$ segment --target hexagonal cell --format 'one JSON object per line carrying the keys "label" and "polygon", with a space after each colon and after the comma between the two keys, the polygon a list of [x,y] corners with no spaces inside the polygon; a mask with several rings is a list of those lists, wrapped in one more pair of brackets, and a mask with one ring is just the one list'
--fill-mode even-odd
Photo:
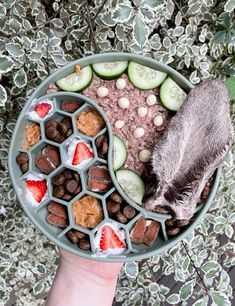
{"label": "hexagonal cell", "polygon": [[106,206],[108,213],[110,217],[111,218],[123,224],[126,224],[132,220],[138,213],[138,211],[124,200],[117,191],[115,191],[107,198],[106,202]]}
{"label": "hexagonal cell", "polygon": [[95,162],[85,173],[84,171],[84,177],[86,184],[87,189],[90,191],[99,193],[103,194],[109,191],[113,186],[113,185],[108,166],[99,162]]}
{"label": "hexagonal cell", "polygon": [[95,144],[97,149],[98,157],[102,159],[107,159],[108,152],[109,148],[109,142],[107,133],[106,133],[98,136],[95,140]]}
{"label": "hexagonal cell", "polygon": [[161,225],[158,221],[154,220],[146,219],[142,217],[140,217],[135,223],[132,227],[130,233],[130,239],[133,245],[141,250],[145,250],[146,246],[151,247],[155,244],[155,242],[158,238],[162,239],[158,236]]}
{"label": "hexagonal cell", "polygon": [[24,152],[19,152],[17,156],[16,157],[16,162],[18,165],[23,175],[24,174],[29,170],[29,158],[28,153]]}
{"label": "hexagonal cell", "polygon": [[99,133],[106,128],[106,125],[104,120],[97,110],[91,107],[87,107],[84,109],[76,115],[76,125],[79,133],[80,133],[87,136],[88,137],[94,137]]}
{"label": "hexagonal cell", "polygon": [[30,120],[26,120],[25,123],[25,128],[24,130],[22,129],[19,130],[19,135],[18,135],[21,145],[22,143],[21,148],[25,150],[29,150],[30,149],[40,141],[41,137],[41,133],[40,124],[37,123]]}
{"label": "hexagonal cell", "polygon": [[85,228],[91,229],[95,227],[102,221],[104,217],[101,200],[91,195],[85,195],[78,199],[72,203],[72,210],[74,218],[74,223],[84,227]]}
{"label": "hexagonal cell", "polygon": [[35,171],[43,173],[48,175],[49,174],[55,170],[61,163],[61,161],[59,147],[48,144],[44,142],[43,142],[31,151],[32,161],[32,169]]}
{"label": "hexagonal cell", "polygon": [[68,97],[67,100],[64,96],[62,97],[61,98],[60,96],[56,98],[56,104],[58,109],[60,109],[65,112],[69,113],[73,113],[77,111],[83,104],[84,103],[81,99],[77,97],[72,97],[74,98]]}
{"label": "hexagonal cell", "polygon": [[76,169],[80,170],[84,168],[93,161],[94,157],[94,154],[92,146],[90,141],[76,137],[71,139],[67,142],[65,144],[63,147],[63,155],[64,163],[69,166],[71,167],[75,167]]}
{"label": "hexagonal cell", "polygon": [[52,187],[52,196],[56,198],[60,199],[64,201],[69,201],[81,192],[82,187],[81,186],[81,182],[79,174],[75,171],[73,171],[69,169],[64,168],[64,169],[52,177],[51,181]]}
{"label": "hexagonal cell", "polygon": [[46,138],[54,142],[58,143],[62,143],[62,142],[73,134],[72,119],[68,116],[63,116],[63,115],[59,113],[55,113],[50,119],[46,121],[44,126]]}
{"label": "hexagonal cell", "polygon": [[27,111],[28,118],[32,119],[33,120],[39,121],[43,119],[44,119],[52,114],[55,108],[55,104],[54,106],[55,101],[47,98],[42,99],[38,100],[37,100],[30,104],[30,106],[28,110]]}
{"label": "hexagonal cell", "polygon": [[91,250],[91,246],[90,239],[89,235],[86,234],[80,231],[74,229],[70,229],[66,234],[66,236],[72,243],[77,245],[78,247],[79,248],[86,251],[90,251]]}
{"label": "hexagonal cell", "polygon": [[48,183],[46,179],[43,175],[35,173],[29,173],[24,176],[23,194],[25,197],[27,203],[33,207],[37,207],[46,200],[48,193]]}

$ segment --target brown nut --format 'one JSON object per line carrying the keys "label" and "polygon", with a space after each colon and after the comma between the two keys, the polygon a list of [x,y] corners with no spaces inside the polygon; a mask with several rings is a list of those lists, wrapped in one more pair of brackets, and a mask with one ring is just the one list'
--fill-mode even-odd
{"label": "brown nut", "polygon": [[22,173],[26,173],[28,171],[29,167],[29,163],[27,162],[25,163],[20,165],[20,166]]}
{"label": "brown nut", "polygon": [[172,236],[176,235],[180,232],[180,228],[174,227],[168,227],[166,230],[166,232],[168,236]]}
{"label": "brown nut", "polygon": [[50,162],[48,160],[43,154],[40,154],[35,157],[35,164],[41,171],[42,172],[46,174],[47,174],[51,173],[54,169]]}
{"label": "brown nut", "polygon": [[81,105],[81,103],[77,101],[63,101],[61,104],[61,109],[66,112],[72,113],[76,111]]}
{"label": "brown nut", "polygon": [[47,222],[55,226],[56,226],[64,228],[67,226],[67,220],[62,217],[60,217],[54,214],[50,213],[49,213],[46,219],[47,219]]}
{"label": "brown nut", "polygon": [[109,213],[114,214],[118,212],[119,210],[120,212],[120,203],[115,202],[111,201],[110,200],[107,204],[107,209]]}
{"label": "brown nut", "polygon": [[29,161],[28,154],[23,152],[19,153],[16,157],[16,161],[18,165],[19,163],[19,165],[27,163]]}
{"label": "brown nut", "polygon": [[48,206],[48,210],[49,212],[65,219],[67,219],[67,212],[66,208],[62,205],[56,202],[52,201]]}
{"label": "brown nut", "polygon": [[78,244],[78,247],[84,250],[90,250],[90,242],[86,239],[81,239]]}
{"label": "brown nut", "polygon": [[79,240],[79,239],[75,233],[75,231],[71,230],[67,232],[66,235],[67,237],[72,243],[77,244]]}
{"label": "brown nut", "polygon": [[65,180],[65,175],[64,177],[63,173],[60,173],[58,174],[52,178],[51,182],[53,186],[59,186],[64,184]]}
{"label": "brown nut", "polygon": [[123,199],[122,198],[118,193],[114,192],[110,195],[110,199],[115,202],[120,203],[122,203]]}
{"label": "brown nut", "polygon": [[131,219],[135,216],[136,212],[135,208],[131,207],[133,206],[127,205],[126,205],[123,210],[123,214],[126,218]]}
{"label": "brown nut", "polygon": [[65,193],[64,187],[62,186],[58,186],[54,187],[52,195],[54,196],[52,197],[61,198],[62,198]]}
{"label": "brown nut", "polygon": [[67,180],[65,183],[65,187],[68,192],[72,194],[77,190],[78,186],[78,182],[75,180]]}
{"label": "brown nut", "polygon": [[116,214],[116,217],[119,222],[124,224],[125,223],[127,222],[127,218],[120,212],[122,211],[118,211]]}

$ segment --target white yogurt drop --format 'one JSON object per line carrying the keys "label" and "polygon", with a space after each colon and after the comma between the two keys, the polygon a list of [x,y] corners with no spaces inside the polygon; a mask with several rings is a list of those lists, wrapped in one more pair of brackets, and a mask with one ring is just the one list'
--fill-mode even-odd
{"label": "white yogurt drop", "polygon": [[130,103],[130,102],[126,97],[122,97],[118,100],[118,104],[120,108],[125,109],[129,107]]}
{"label": "white yogurt drop", "polygon": [[45,179],[42,175],[38,174],[39,175],[28,174],[26,177],[25,181],[26,189],[26,201],[31,205],[35,207],[37,207],[39,204],[45,200],[47,195],[47,191],[46,190],[45,194],[42,199],[41,202],[37,202],[34,198],[32,193],[28,189],[26,183],[27,180],[40,181],[44,180]]}
{"label": "white yogurt drop", "polygon": [[153,121],[155,126],[159,127],[160,126],[163,124],[163,117],[161,115],[157,115],[154,119],[154,121]]}
{"label": "white yogurt drop", "polygon": [[151,152],[149,150],[145,149],[139,152],[139,160],[143,162],[149,162],[151,158]]}
{"label": "white yogurt drop", "polygon": [[117,120],[114,124],[115,128],[120,129],[125,125],[125,121],[121,120]]}
{"label": "white yogurt drop", "polygon": [[66,160],[65,163],[70,166],[77,167],[75,168],[81,169],[87,164],[94,158],[94,156],[83,161],[79,164],[78,165],[74,165],[72,164],[74,157],[75,152],[77,144],[80,143],[84,143],[91,152],[93,153],[93,150],[89,143],[85,142],[85,141],[78,138],[75,138],[69,143],[66,156]]}
{"label": "white yogurt drop", "polygon": [[140,138],[144,135],[145,131],[144,130],[142,127],[139,127],[135,129],[133,133],[135,139],[136,138]]}
{"label": "white yogurt drop", "polygon": [[116,81],[116,87],[119,89],[124,89],[126,86],[126,80],[122,78],[118,79]]}
{"label": "white yogurt drop", "polygon": [[107,88],[103,86],[102,86],[98,88],[96,93],[97,93],[98,96],[102,98],[106,97],[107,96],[109,92],[108,88]]}
{"label": "white yogurt drop", "polygon": [[[43,100],[37,103],[33,102],[33,103],[28,114],[29,118],[33,120],[41,120],[46,117],[51,113],[53,112],[54,108],[54,106],[52,100],[46,99],[44,100]],[[51,107],[49,111],[46,116],[45,115],[42,119],[35,110],[35,108],[38,104],[39,105],[43,103],[45,103],[50,105]]]}
{"label": "white yogurt drop", "polygon": [[104,226],[108,226],[112,228],[117,236],[119,237],[120,241],[122,241],[126,246],[125,239],[125,234],[124,230],[115,224],[106,222],[99,230],[98,230],[94,238],[94,242],[96,253],[97,256],[102,257],[106,256],[105,257],[122,254],[125,250],[127,248],[109,248],[106,250],[105,251],[101,250],[100,246],[100,242],[102,233],[102,230]]}
{"label": "white yogurt drop", "polygon": [[153,94],[149,94],[151,95],[148,95],[146,100],[147,104],[147,105],[151,106],[155,104],[156,104],[157,100],[156,96]]}
{"label": "white yogurt drop", "polygon": [[141,118],[145,117],[147,115],[148,111],[149,110],[145,107],[139,107],[137,113],[138,111],[138,116]]}

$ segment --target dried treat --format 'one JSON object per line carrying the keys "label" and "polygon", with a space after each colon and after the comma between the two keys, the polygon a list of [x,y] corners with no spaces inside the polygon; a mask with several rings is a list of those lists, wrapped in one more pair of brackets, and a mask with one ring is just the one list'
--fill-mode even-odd
{"label": "dried treat", "polygon": [[72,123],[70,118],[68,117],[66,117],[62,119],[61,123],[65,124],[67,126],[67,130],[72,129]]}
{"label": "dried treat", "polygon": [[73,130],[72,129],[72,123],[70,118],[66,117],[67,118],[63,118],[61,122],[51,119],[46,122],[45,127],[45,131],[47,138],[58,143],[62,143],[68,136],[67,134],[69,129]]}
{"label": "dried treat", "polygon": [[64,228],[68,225],[67,222],[67,220],[65,218],[57,216],[57,215],[50,213],[49,213],[46,219],[48,223],[52,224],[52,225]]}
{"label": "dried treat", "polygon": [[54,169],[53,165],[49,162],[47,158],[42,154],[38,154],[35,158],[35,164],[41,171],[42,172],[46,174],[47,174],[51,173]]}
{"label": "dried treat", "polygon": [[29,163],[27,162],[25,163],[20,165],[20,166],[22,173],[26,173],[29,169]]}
{"label": "dried treat", "polygon": [[121,203],[122,203],[123,199],[122,198],[117,192],[113,192],[110,196],[110,199],[114,201],[114,202]]}
{"label": "dried treat", "polygon": [[76,195],[81,192],[81,186],[78,186],[78,187],[74,192],[73,194]]}
{"label": "dried treat", "polygon": [[132,242],[139,244],[139,243],[143,243],[144,239],[144,235],[147,227],[147,220],[143,218],[140,218],[136,223],[134,227],[131,232],[130,237]]}
{"label": "dried treat", "polygon": [[71,230],[67,232],[66,235],[67,237],[72,243],[77,244],[79,240],[79,239],[75,233],[75,231]]}
{"label": "dried treat", "polygon": [[65,187],[68,192],[73,194],[77,189],[78,187],[78,182],[75,180],[69,180],[65,182]]}
{"label": "dried treat", "polygon": [[26,125],[25,129],[26,137],[26,143],[21,148],[28,149],[38,142],[40,140],[41,136],[40,128],[38,124],[34,123],[31,124],[27,125]]}
{"label": "dried treat", "polygon": [[127,223],[127,219],[123,214],[121,211],[119,211],[116,213],[116,217],[119,222],[124,224]]}
{"label": "dried treat", "polygon": [[50,127],[52,127],[57,128],[58,122],[53,119],[49,119],[45,124],[45,129],[46,129]]}
{"label": "dried treat", "polygon": [[176,226],[179,227],[183,227],[189,224],[190,221],[188,220],[177,220],[176,222]]}
{"label": "dried treat", "polygon": [[79,183],[80,182],[80,178],[77,172],[73,172],[73,176],[75,180]]}
{"label": "dried treat", "polygon": [[62,205],[53,201],[48,205],[48,210],[49,212],[54,214],[65,219],[67,219],[67,212],[66,208]]}
{"label": "dried treat", "polygon": [[176,235],[180,232],[180,228],[174,227],[167,227],[166,230],[166,232],[168,236],[172,236]]}
{"label": "dried treat", "polygon": [[68,194],[64,194],[61,199],[63,199],[65,201],[70,201],[72,199],[72,195]]}
{"label": "dried treat", "polygon": [[[159,232],[160,226],[159,222],[153,220],[147,227],[147,228],[144,235],[144,240],[143,242],[149,246],[152,246]],[[149,222],[148,220],[147,222]]]}
{"label": "dried treat", "polygon": [[73,172],[70,170],[69,169],[65,169],[63,172],[63,176],[64,176],[66,180],[72,179],[73,175]]}
{"label": "dried treat", "polygon": [[101,146],[100,150],[99,154],[100,152],[100,156],[104,157],[108,152],[109,147],[107,142],[103,142],[102,146]]}
{"label": "dried treat", "polygon": [[102,135],[98,136],[95,142],[98,152],[99,157],[104,158],[105,156],[108,152],[109,147],[108,144],[108,139],[106,135]]}
{"label": "dried treat", "polygon": [[105,166],[104,166],[99,165],[90,167],[88,173],[88,189],[93,191],[104,192],[108,191],[111,185],[111,179],[108,168]]}
{"label": "dried treat", "polygon": [[108,138],[107,137],[106,135],[102,135],[98,136],[95,142],[97,148],[100,149],[102,146],[103,142],[106,142],[104,141]]}
{"label": "dried treat", "polygon": [[133,206],[127,205],[126,205],[123,210],[123,214],[126,218],[131,219],[135,216],[136,212],[135,208],[131,207]]}
{"label": "dried treat", "polygon": [[73,130],[72,129],[68,129],[66,135],[67,138],[71,136],[73,132]]}
{"label": "dried treat", "polygon": [[54,196],[52,197],[61,198],[62,198],[65,193],[64,187],[62,186],[58,186],[54,187],[52,195]]}
{"label": "dried treat", "polygon": [[73,203],[72,207],[75,218],[75,222],[78,224],[88,228],[94,228],[97,224],[101,222],[103,218],[103,215],[101,201],[94,197],[89,195],[87,195]]}
{"label": "dried treat", "polygon": [[109,189],[110,184],[108,183],[107,185],[107,182],[93,181],[90,180],[88,183],[88,189],[95,192],[107,192]]}
{"label": "dried treat", "polygon": [[80,113],[77,119],[77,127],[80,132],[88,136],[90,136],[92,137],[99,133],[105,126],[105,124],[104,120],[100,114],[95,110],[94,109],[90,109],[81,113]]}
{"label": "dried treat", "polygon": [[66,112],[72,113],[76,111],[81,105],[81,103],[77,101],[63,101],[61,104],[61,109]]}
{"label": "dried treat", "polygon": [[114,214],[118,212],[119,210],[120,212],[120,203],[115,202],[113,201],[109,201],[107,204],[107,209],[109,213]]}
{"label": "dried treat", "polygon": [[65,137],[59,133],[52,139],[52,140],[58,143],[62,143],[65,139]]}
{"label": "dried treat", "polygon": [[75,235],[79,238],[77,239],[81,239],[86,237],[86,234],[82,232],[75,230],[74,231]]}
{"label": "dried treat", "polygon": [[84,250],[90,250],[90,242],[86,239],[81,239],[78,244],[79,248],[83,249]]}
{"label": "dried treat", "polygon": [[43,150],[42,152],[49,161],[56,166],[56,167],[60,165],[61,161],[60,160],[60,154],[58,148],[55,147],[50,145],[47,145]]}
{"label": "dried treat", "polygon": [[68,128],[66,124],[64,123],[58,123],[57,129],[61,135],[64,135],[62,136],[66,135],[66,134],[68,130]]}
{"label": "dried treat", "polygon": [[50,126],[46,128],[45,131],[46,135],[48,139],[55,140],[53,139],[59,135],[59,133],[56,127],[52,126]]}
{"label": "dried treat", "polygon": [[23,152],[19,153],[16,157],[16,161],[19,165],[27,163],[29,161],[28,154]]}
{"label": "dried treat", "polygon": [[64,184],[66,178],[64,174],[62,173],[60,173],[58,174],[52,178],[51,182],[53,186],[59,186]]}

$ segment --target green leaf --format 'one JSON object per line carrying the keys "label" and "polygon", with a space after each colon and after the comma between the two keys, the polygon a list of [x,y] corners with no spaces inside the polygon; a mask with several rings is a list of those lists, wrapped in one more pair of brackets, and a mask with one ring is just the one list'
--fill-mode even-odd
{"label": "green leaf", "polygon": [[233,229],[232,225],[228,224],[225,226],[225,232],[226,236],[227,236],[231,239],[232,238],[234,233],[234,229]]}
{"label": "green leaf", "polygon": [[174,305],[180,302],[180,299],[179,294],[173,294],[169,296],[166,301],[170,304]]}
{"label": "green leaf", "polygon": [[143,0],[141,4],[141,6],[146,6],[156,10],[158,8],[156,7],[164,3],[164,0]]}
{"label": "green leaf", "polygon": [[227,12],[232,12],[235,8],[235,1],[233,0],[229,0],[225,3],[224,10]]}
{"label": "green leaf", "polygon": [[24,55],[24,51],[19,43],[9,43],[5,45],[5,47],[9,54],[14,57],[15,55],[15,57],[19,57]]}
{"label": "green leaf", "polygon": [[19,88],[23,88],[22,87],[26,86],[27,82],[27,76],[23,68],[20,68],[22,69],[18,70],[14,76],[14,81],[15,85]]}
{"label": "green leaf", "polygon": [[0,16],[2,17],[6,15],[6,7],[1,4],[0,5]]}
{"label": "green leaf", "polygon": [[218,269],[219,265],[217,262],[213,261],[209,261],[207,262],[204,264],[203,264],[201,268],[205,273],[212,269]]}
{"label": "green leaf", "polygon": [[14,63],[10,57],[9,56],[1,55],[0,56],[0,73],[5,73],[10,72],[14,65]]}
{"label": "green leaf", "polygon": [[15,33],[19,32],[21,29],[21,23],[16,19],[12,19],[14,18],[10,19],[9,24],[10,29]]}
{"label": "green leaf", "polygon": [[192,306],[207,306],[208,304],[208,300],[209,300],[208,296],[204,296],[204,297],[196,301]]}
{"label": "green leaf", "polygon": [[213,302],[212,305],[213,306],[230,306],[231,304],[228,299],[228,298],[224,293],[217,291],[212,291],[212,289],[209,293],[210,297],[211,297]]}
{"label": "green leaf", "polygon": [[46,269],[44,265],[40,263],[38,265],[37,263],[36,270],[39,274],[45,274],[46,273]]}
{"label": "green leaf", "polygon": [[0,289],[5,289],[5,284],[6,286],[5,281],[0,275]]}
{"label": "green leaf", "polygon": [[132,14],[133,8],[131,6],[123,4],[118,4],[117,6],[112,13],[112,17],[116,22],[120,22],[122,23],[127,22],[130,18]]}
{"label": "green leaf", "polygon": [[225,80],[225,84],[229,92],[231,100],[235,100],[235,76],[231,76],[233,77],[230,77]]}
{"label": "green leaf", "polygon": [[180,300],[185,301],[192,295],[194,286],[195,286],[195,280],[191,280],[191,281],[184,283],[186,284],[182,286],[179,291],[180,296]]}
{"label": "green leaf", "polygon": [[0,84],[0,106],[3,107],[4,107],[7,100],[7,93],[4,87]]}
{"label": "green leaf", "polygon": [[137,45],[141,47],[146,43],[148,37],[149,29],[148,27],[142,19],[142,18],[139,17],[139,15],[136,15],[134,19],[133,26],[134,24],[134,32],[133,30],[134,40],[135,40]]}
{"label": "green leaf", "polygon": [[124,268],[125,270],[126,275],[130,278],[135,279],[137,277],[139,270],[138,264],[137,263],[133,261],[134,262],[130,262],[126,263]]}
{"label": "green leaf", "polygon": [[45,283],[41,281],[40,281],[34,285],[33,288],[33,292],[36,296],[37,295],[43,292],[43,291],[45,287]]}
{"label": "green leaf", "polygon": [[212,39],[212,42],[216,44],[222,43],[225,42],[226,36],[226,32],[224,31],[220,31],[216,33]]}

